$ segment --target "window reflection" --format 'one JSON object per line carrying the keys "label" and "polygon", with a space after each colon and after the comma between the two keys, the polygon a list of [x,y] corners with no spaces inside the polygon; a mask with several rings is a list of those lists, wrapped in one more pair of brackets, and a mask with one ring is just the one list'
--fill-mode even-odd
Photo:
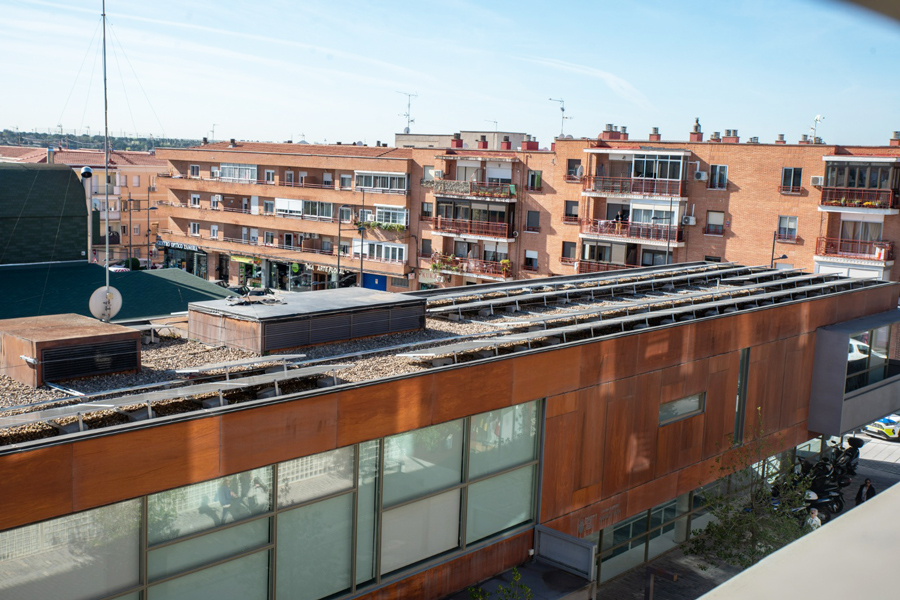
{"label": "window reflection", "polygon": [[889,358],[890,338],[890,325],[875,329],[858,333],[849,337],[845,392],[851,392],[879,382],[893,375]]}

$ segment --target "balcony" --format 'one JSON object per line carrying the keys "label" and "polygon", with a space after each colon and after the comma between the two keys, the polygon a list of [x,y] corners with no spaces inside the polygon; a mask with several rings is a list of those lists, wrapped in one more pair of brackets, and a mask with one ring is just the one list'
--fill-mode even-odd
{"label": "balcony", "polygon": [[858,260],[876,261],[880,262],[893,261],[893,241],[863,241],[835,238],[817,237],[816,254],[817,256]]}
{"label": "balcony", "polygon": [[683,242],[683,229],[679,226],[658,225],[649,223],[631,222],[623,222],[612,220],[581,220],[581,235],[601,238],[624,239],[649,242],[653,245],[679,244]]}
{"label": "balcony", "polygon": [[436,195],[465,197],[472,199],[482,199],[507,202],[516,200],[516,184],[502,184],[447,180],[435,180],[433,190]]}
{"label": "balcony", "polygon": [[683,196],[684,181],[680,180],[649,179],[639,178],[594,176],[588,176],[583,179],[583,195],[609,197],[653,196],[672,197],[679,197]]}
{"label": "balcony", "polygon": [[778,188],[780,194],[785,195],[800,195],[803,190],[802,186],[793,186],[779,185]]}
{"label": "balcony", "polygon": [[579,224],[579,219],[578,215],[569,215],[567,214],[562,217],[563,224],[571,224],[575,225]]}
{"label": "balcony", "polygon": [[854,212],[883,211],[879,214],[897,214],[897,200],[896,191],[888,189],[871,189],[851,188],[823,187],[820,205],[820,210],[850,211]]}
{"label": "balcony", "polygon": [[444,218],[445,217],[435,217],[432,222],[433,231],[440,233],[474,237],[490,238],[509,239],[509,226],[505,223]]}
{"label": "balcony", "polygon": [[635,265],[630,265],[593,261],[581,260],[576,263],[579,274],[612,271],[635,268]]}
{"label": "balcony", "polygon": [[511,277],[512,265],[509,261],[491,261],[469,258],[461,258],[436,252],[430,257],[431,265],[431,270],[449,274],[466,275],[499,280],[505,280]]}
{"label": "balcony", "polygon": [[724,225],[710,224],[704,225],[703,231],[704,235],[720,236],[724,236]]}

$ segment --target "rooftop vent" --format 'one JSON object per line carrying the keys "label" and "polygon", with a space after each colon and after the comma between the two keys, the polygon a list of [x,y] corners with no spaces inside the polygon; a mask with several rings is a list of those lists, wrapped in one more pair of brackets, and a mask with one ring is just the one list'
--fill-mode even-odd
{"label": "rooftop vent", "polygon": [[231,138],[229,147],[232,148],[236,147],[236,142],[235,138]]}

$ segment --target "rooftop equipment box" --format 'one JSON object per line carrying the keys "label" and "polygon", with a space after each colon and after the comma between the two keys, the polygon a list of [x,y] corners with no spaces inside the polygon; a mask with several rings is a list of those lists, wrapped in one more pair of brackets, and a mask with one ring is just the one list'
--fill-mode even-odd
{"label": "rooftop equipment box", "polygon": [[96,375],[141,370],[141,335],[139,331],[126,327],[103,322],[76,313],[0,320],[0,368],[13,379],[34,387],[50,382]]}

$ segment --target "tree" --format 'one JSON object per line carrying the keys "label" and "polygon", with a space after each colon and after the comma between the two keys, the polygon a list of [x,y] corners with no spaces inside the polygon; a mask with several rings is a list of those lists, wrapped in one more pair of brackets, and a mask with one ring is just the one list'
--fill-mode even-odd
{"label": "tree", "polygon": [[[527,585],[521,582],[522,577],[518,569],[514,567],[512,571],[512,580],[506,588],[503,584],[498,585],[496,592],[497,596],[497,600],[531,600],[533,597],[533,593]],[[491,597],[491,592],[483,590],[481,587],[470,587],[468,590],[471,600],[489,600]]]}
{"label": "tree", "polygon": [[[717,459],[722,477],[706,496],[709,513],[713,517],[705,529],[693,530],[691,539],[682,546],[685,553],[697,556],[708,563],[717,560],[745,569],[806,533],[804,523],[807,516],[805,494],[809,487],[809,480],[793,474],[793,465],[771,457],[771,445],[760,435],[756,440],[735,448],[723,458]],[[700,569],[706,569],[709,564],[701,564]]]}

